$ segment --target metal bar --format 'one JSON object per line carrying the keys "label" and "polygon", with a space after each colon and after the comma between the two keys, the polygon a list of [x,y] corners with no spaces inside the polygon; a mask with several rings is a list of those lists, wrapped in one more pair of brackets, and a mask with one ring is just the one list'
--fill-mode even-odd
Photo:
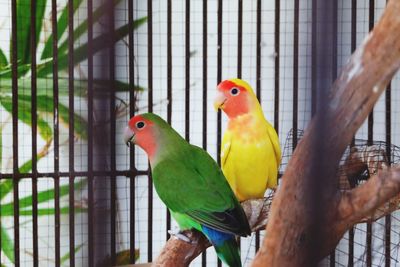
{"label": "metal bar", "polygon": [[37,195],[37,177],[36,179],[37,171],[37,90],[36,59],[36,9],[37,5],[36,1],[31,1],[30,27],[31,63],[31,118],[32,140],[32,153],[31,157],[32,161],[32,231],[33,253],[33,266],[37,267],[39,263],[38,258],[38,215],[37,206],[38,202]]}
{"label": "metal bar", "polygon": [[60,183],[58,175],[59,173],[59,122],[58,109],[59,105],[58,86],[58,47],[57,24],[57,0],[52,0],[52,28],[53,42],[52,46],[53,50],[53,114],[54,118],[53,122],[54,134],[54,171],[56,175],[54,182],[54,197],[55,219],[55,266],[61,266],[60,257],[60,198]]}
{"label": "metal bar", "polygon": [[[129,233],[130,246],[129,248],[130,252],[129,263],[135,263],[135,229],[136,231],[135,222],[135,196],[136,198],[135,189],[135,182],[136,174],[135,161],[134,146],[130,146],[130,168],[129,172],[130,184],[130,235]],[[134,88],[134,41],[133,20],[134,22],[133,13],[133,1],[128,1],[128,12],[129,32],[128,36],[129,42],[128,46],[129,60],[129,82],[130,88]],[[134,116],[135,112],[135,93],[133,90],[129,90],[129,107],[130,117]]]}
{"label": "metal bar", "polygon": [[[148,23],[148,108],[149,112],[152,112],[153,106],[153,63],[152,59],[153,55],[153,27],[152,18],[153,14],[152,9],[152,0],[148,0],[147,3],[148,7],[147,11]],[[152,177],[149,171],[148,182],[148,231],[147,235],[148,245],[148,262],[152,262],[153,242],[153,190]]]}
{"label": "metal bar", "polygon": [[115,37],[114,6],[114,0],[109,0],[108,3],[109,8],[108,15],[108,23],[109,45],[108,49],[109,63],[109,75],[111,90],[109,98],[110,126],[110,167],[112,175],[108,177],[110,177],[110,185],[111,183],[110,194],[111,205],[110,209],[111,221],[110,225],[111,237],[110,243],[111,257],[111,264],[116,266],[116,234],[117,236],[116,227],[116,207],[117,203],[116,174],[115,175],[116,169],[116,116],[115,93],[115,54],[114,41]]}
{"label": "metal bar", "polygon": [[17,9],[16,11],[17,4],[17,0],[12,0],[11,4],[12,34],[12,43],[11,41],[12,49],[11,53],[12,75],[12,108],[13,114],[12,118],[13,138],[13,171],[12,175],[13,179],[13,189],[14,211],[14,263],[16,267],[20,267],[20,259],[19,252],[20,248],[19,231],[19,187],[18,189],[19,178],[15,176],[19,174],[18,163],[18,96],[18,83],[17,76],[18,78],[17,70],[18,66],[17,55]]}
{"label": "metal bar", "polygon": [[275,86],[274,99],[275,97],[274,104],[274,127],[278,134],[279,134],[279,103],[280,81],[280,0],[275,0],[275,35],[274,46],[276,55],[275,56],[275,73],[274,80]]}
{"label": "metal bar", "polygon": [[[217,32],[218,30],[217,37],[217,84],[221,83],[222,75],[222,39],[223,11],[223,2],[222,0],[218,0],[218,9],[217,13],[218,27]],[[220,156],[221,136],[222,127],[221,124],[221,112],[222,111],[218,110],[217,115],[217,161],[219,165],[220,163]]]}
{"label": "metal bar", "polygon": [[[371,145],[373,140],[373,126],[374,122],[373,109],[372,109],[368,117],[368,144]],[[369,31],[371,31],[372,30],[374,26],[374,22],[375,0],[370,0],[369,3]],[[368,253],[367,255],[367,264],[368,262]]]}
{"label": "metal bar", "polygon": [[[385,124],[386,137],[385,135],[386,147],[386,153],[389,163],[392,164],[393,158],[392,160],[391,141],[391,110],[392,112],[391,103],[391,93],[392,87],[390,82],[387,87],[385,94],[385,107],[386,111]],[[391,214],[385,215],[385,267],[391,267]],[[387,5],[388,0],[386,2]]]}
{"label": "metal bar", "polygon": [[[371,267],[372,265],[372,223],[368,222],[367,224],[366,241],[367,244],[366,249],[366,265],[367,267]],[[373,128],[374,122],[374,110],[372,109],[368,117],[368,145],[372,145],[374,136]],[[374,25],[374,15],[375,7],[374,0],[370,0],[369,3],[369,30],[371,31]]]}
{"label": "metal bar", "polygon": [[[167,7],[167,97],[168,101],[167,108],[167,121],[170,125],[171,124],[172,114],[172,0],[168,0]],[[166,240],[170,239],[170,235],[168,231],[169,230],[171,229],[171,215],[169,209],[167,209],[166,214]]]}
{"label": "metal bar", "polygon": [[[261,49],[261,24],[262,20],[261,15],[261,8],[262,8],[261,4],[261,0],[257,0],[257,6],[256,33],[256,94],[259,101],[261,102]],[[255,249],[256,253],[259,250],[260,246],[260,231],[255,232]]]}
{"label": "metal bar", "polygon": [[93,128],[94,124],[93,111],[93,13],[92,15],[93,7],[93,0],[88,0],[87,5],[88,36],[88,52],[87,50],[88,58],[88,124],[88,249],[89,251],[88,266],[91,267],[95,266],[95,262],[94,245],[95,247],[94,236],[94,194],[93,189],[94,185],[93,166]]}
{"label": "metal bar", "polygon": [[[203,39],[202,48],[203,53],[202,64],[202,80],[203,90],[202,100],[203,98],[202,107],[202,111],[203,115],[202,122],[202,146],[204,150],[207,150],[207,129],[208,131],[207,122],[207,109],[208,105],[207,96],[207,82],[208,78],[207,67],[208,67],[207,60],[208,50],[207,52],[208,41],[207,37],[208,31],[207,26],[208,20],[207,13],[208,11],[207,0],[203,0],[203,25],[202,23],[203,33],[202,37]],[[207,255],[206,250],[202,254],[202,267],[207,267]]]}
{"label": "metal bar", "polygon": [[[113,174],[112,172],[108,170],[103,170],[105,171],[94,171],[90,172],[84,171],[73,171],[72,173],[68,172],[59,172],[58,176],[61,177],[68,177],[71,175],[75,177],[82,176],[86,176],[90,175],[97,176],[109,176]],[[15,177],[20,179],[23,178],[29,178],[33,175],[30,173],[17,173],[13,175],[13,173],[2,173],[2,179],[9,179],[12,177]],[[38,178],[48,178],[52,177],[53,178],[57,176],[54,172],[50,172],[46,173],[38,172],[37,177]],[[115,171],[114,175],[120,176],[124,176],[129,177],[130,175],[130,171],[128,170],[122,170],[120,171]],[[137,175],[147,175],[150,170],[136,170],[135,173]]]}
{"label": "metal bar", "polygon": [[186,0],[185,9],[185,138],[189,143],[190,135],[190,0]]}
{"label": "metal bar", "polygon": [[[217,21],[218,19],[217,48],[217,83],[218,85],[221,81],[222,77],[222,49],[223,17],[223,2],[222,0],[218,0]],[[222,125],[221,124],[221,111],[219,110],[217,114],[217,161],[220,166],[220,160],[221,160],[220,156],[221,140]],[[220,267],[222,266],[222,262],[218,259],[217,262],[217,266]]]}
{"label": "metal bar", "polygon": [[311,86],[312,101],[311,106],[311,114],[313,117],[316,111],[317,87],[317,67],[316,69],[317,61],[317,0],[312,0],[312,53],[312,68],[311,73],[312,71],[311,77],[312,75]]}
{"label": "metal bar", "polygon": [[[109,176],[113,174],[111,171],[103,170],[105,171],[94,171],[90,172],[84,171],[73,171],[72,173],[66,172],[59,172],[58,176],[61,177],[68,177],[71,175],[75,177],[80,176],[86,176],[90,175],[97,176]],[[29,178],[33,175],[30,173],[16,173],[13,177],[13,173],[3,173],[2,175],[2,179],[10,179],[10,177],[23,178]],[[52,177],[53,179],[57,175],[53,172],[45,173],[39,173],[38,171],[37,178],[47,178]],[[130,175],[130,171],[128,170],[122,170],[120,171],[115,171],[114,175],[120,176],[124,176],[129,177]],[[138,175],[147,175],[149,171],[150,170],[136,170],[135,174]]]}
{"label": "metal bar", "polygon": [[[392,163],[391,150],[391,110],[392,112],[391,105],[391,83],[389,83],[385,93],[385,103],[386,115],[385,119],[386,141],[386,154],[389,162]],[[391,265],[391,214],[389,214],[385,216],[385,266],[388,267]]]}
{"label": "metal bar", "polygon": [[69,172],[71,173],[69,176],[69,254],[69,266],[74,267],[75,265],[75,196],[75,190],[74,186],[75,178],[72,174],[75,170],[74,166],[75,166],[74,154],[75,154],[74,142],[75,138],[74,133],[75,129],[74,124],[74,112],[75,108],[74,101],[74,5],[73,0],[69,0],[68,3],[68,102],[69,108],[68,112],[69,118],[69,130],[68,134],[69,150]]}
{"label": "metal bar", "polygon": [[[351,50],[352,54],[355,51],[356,47],[357,21],[357,0],[352,0],[351,7]],[[348,253],[348,266],[350,267],[354,266],[354,234],[355,230],[352,226],[349,230],[349,237],[348,246],[349,244]],[[355,139],[353,135],[351,146],[354,146],[355,142]]]}
{"label": "metal bar", "polygon": [[243,23],[243,0],[238,0],[238,36],[237,55],[237,76],[238,78],[242,78],[242,39],[243,33],[242,35]]}
{"label": "metal bar", "polygon": [[298,73],[299,51],[299,0],[294,0],[294,30],[293,35],[294,33],[293,58],[293,115],[292,113],[293,118],[292,125],[293,132],[293,136],[292,151],[296,148],[298,140],[297,131],[298,133],[298,80],[299,78]]}
{"label": "metal bar", "polygon": [[[237,76],[238,78],[242,78],[242,40],[243,32],[242,34],[243,22],[243,0],[238,0],[238,35],[237,54]],[[241,245],[241,239],[239,236],[237,239],[237,243],[240,251]]]}
{"label": "metal bar", "polygon": [[74,195],[74,184],[75,176],[71,173],[75,173],[74,166],[74,109],[74,45],[74,26],[73,22],[74,18],[73,14],[74,12],[73,4],[73,0],[69,0],[68,3],[68,75],[69,107],[69,134],[68,138],[69,142],[69,205],[69,249],[70,253],[69,266],[74,267],[75,265],[75,209],[74,204],[75,200]]}

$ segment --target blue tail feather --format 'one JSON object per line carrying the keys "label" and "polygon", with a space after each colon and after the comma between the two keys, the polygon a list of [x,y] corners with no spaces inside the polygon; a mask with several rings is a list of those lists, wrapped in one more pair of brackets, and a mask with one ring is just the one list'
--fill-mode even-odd
{"label": "blue tail feather", "polygon": [[208,227],[203,225],[202,228],[203,232],[211,242],[215,249],[219,258],[224,262],[231,267],[242,267],[239,248],[234,235],[232,234],[222,232]]}

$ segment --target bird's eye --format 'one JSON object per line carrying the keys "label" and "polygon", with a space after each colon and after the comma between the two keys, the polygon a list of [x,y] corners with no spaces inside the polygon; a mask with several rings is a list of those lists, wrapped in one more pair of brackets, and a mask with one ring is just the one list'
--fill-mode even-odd
{"label": "bird's eye", "polygon": [[230,90],[231,95],[235,96],[239,94],[239,92],[240,92],[238,88],[235,87]]}
{"label": "bird's eye", "polygon": [[140,129],[144,127],[145,125],[146,124],[142,121],[140,121],[136,123],[136,128]]}

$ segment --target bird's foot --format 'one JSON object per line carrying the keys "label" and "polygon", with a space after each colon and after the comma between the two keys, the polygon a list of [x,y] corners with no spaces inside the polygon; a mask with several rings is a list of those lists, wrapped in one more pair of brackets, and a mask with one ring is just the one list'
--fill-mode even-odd
{"label": "bird's foot", "polygon": [[168,233],[172,236],[176,237],[176,238],[185,242],[190,243],[192,242],[190,238],[187,236],[186,236],[184,232],[177,230],[168,230]]}

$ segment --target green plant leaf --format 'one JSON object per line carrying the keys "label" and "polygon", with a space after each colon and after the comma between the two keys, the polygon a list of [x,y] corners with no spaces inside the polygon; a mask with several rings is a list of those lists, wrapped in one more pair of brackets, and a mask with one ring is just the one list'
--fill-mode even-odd
{"label": "green plant leaf", "polygon": [[[69,8],[67,3],[57,21],[57,41],[58,39],[59,41],[63,34],[66,30],[68,25],[68,14]],[[51,34],[47,40],[44,48],[41,55],[41,59],[49,58],[53,56],[52,54],[53,38],[54,38],[52,34]],[[73,3],[73,10],[75,14],[75,12],[82,2],[82,0],[74,0]]]}
{"label": "green plant leaf", "polygon": [[[0,184],[0,200],[2,200],[8,193],[12,191],[13,187],[13,180],[9,179],[1,181]],[[32,161],[31,159],[23,163],[19,168],[19,172],[21,173],[25,173],[29,172],[32,168]],[[42,158],[42,156],[38,154],[37,157],[38,160]]]}
{"label": "green plant leaf", "polygon": [[[37,105],[38,111],[48,113],[53,113],[53,98],[46,95],[41,95],[37,96]],[[82,138],[87,140],[87,124],[85,120],[81,117],[78,115],[74,113],[74,132]],[[58,111],[60,119],[60,122],[65,123],[67,126],[69,122],[69,111],[68,107],[64,106],[63,104],[59,103],[58,107]]]}
{"label": "green plant leaf", "polygon": [[[92,43],[93,55],[99,51],[108,47],[110,43],[110,38],[109,34],[103,34],[93,39]],[[79,47],[74,50],[74,64],[77,64],[86,59],[88,55],[88,42]],[[49,62],[38,65],[37,72],[38,77],[44,77],[48,75],[52,72],[53,68],[52,64],[51,65]],[[118,42],[120,40],[126,36],[129,32],[130,25],[126,24],[116,30],[114,36],[115,36],[114,43]],[[68,67],[68,54],[67,53],[59,55],[58,61],[59,71],[64,70]],[[136,28],[144,23],[147,19],[147,16],[142,18],[134,21],[133,23],[133,27]]]}
{"label": "green plant leaf", "polygon": [[6,57],[3,51],[0,48],[0,69],[2,69],[7,66],[8,66],[8,62]]}
{"label": "green plant leaf", "polygon": [[[17,77],[21,78],[20,77],[31,69],[31,64],[19,64],[17,68]],[[6,78],[11,78],[12,76],[12,69],[11,65],[6,65],[8,66],[3,69],[1,69],[0,73],[0,77],[1,79]]]}
{"label": "green plant leaf", "polygon": [[2,142],[2,136],[3,138],[2,133],[2,131],[3,125],[0,125],[0,170],[2,167],[2,149],[3,151]]}
{"label": "green plant leaf", "polygon": [[[32,57],[31,44],[31,34],[30,30],[31,24],[31,12],[30,14],[31,6],[31,0],[18,0],[16,8],[17,8],[17,36],[18,40],[17,51],[17,60],[22,64],[26,64],[30,62]],[[40,33],[41,33],[44,14],[45,8],[46,8],[47,0],[35,0],[36,6],[35,5],[36,10],[35,14],[36,18],[35,23],[35,31],[36,41],[35,45],[36,47],[40,39]],[[10,48],[12,48],[12,44],[10,42]]]}
{"label": "green plant leaf", "polygon": [[[51,97],[53,96],[53,91],[48,87],[52,86],[52,80],[50,76],[46,78],[37,78],[37,96],[44,95]],[[87,85],[88,81],[81,79],[74,79],[74,95],[78,97],[87,97]],[[127,83],[119,81],[115,81],[115,92],[128,92],[132,90],[139,92],[144,91],[144,88],[136,85],[133,87]],[[0,77],[0,93],[7,95],[7,94],[11,95],[12,89],[12,79],[8,77]],[[103,91],[108,92],[111,88],[111,82],[108,80],[98,79],[94,79],[93,82],[94,90]],[[20,78],[18,87],[21,95],[26,95],[30,96],[31,85],[30,84],[30,78]],[[68,96],[69,90],[68,78],[63,77],[59,77],[58,82],[59,91],[59,95]]]}
{"label": "green plant leaf", "polygon": [[[70,256],[70,252],[67,252],[67,253],[63,255],[60,259],[60,263],[63,264],[67,262],[69,260]],[[83,243],[79,245],[74,248],[74,252],[77,253],[84,245],[84,243]]]}
{"label": "green plant leaf", "polygon": [[[54,189],[50,189],[39,192],[37,196],[37,203],[43,203],[48,201],[54,199]],[[19,199],[19,205],[20,209],[22,209],[33,206],[32,205],[32,195],[30,195]],[[13,201],[5,204],[1,204],[2,214],[13,214],[13,209],[14,205]],[[69,185],[67,184],[59,187],[59,196],[62,197],[68,194],[69,192]],[[86,178],[75,183],[74,186],[75,190],[79,190],[80,189],[87,183]]]}
{"label": "green plant leaf", "polygon": [[10,261],[13,263],[15,262],[14,257],[14,245],[13,241],[9,235],[6,229],[1,224],[1,249]]}
{"label": "green plant leaf", "polygon": [[[32,121],[31,106],[31,97],[29,96],[19,95],[18,100],[18,119],[30,126]],[[39,113],[37,116],[37,120],[38,132],[43,139],[47,141],[52,138],[52,130],[48,123],[47,123]],[[10,113],[12,113],[12,98],[9,96],[0,96],[0,102],[6,110]],[[38,111],[39,109],[39,100],[38,102]]]}
{"label": "green plant leaf", "polygon": [[8,180],[3,180],[0,184],[0,200],[1,200],[12,190],[13,186],[13,181],[10,179],[6,179]]}

